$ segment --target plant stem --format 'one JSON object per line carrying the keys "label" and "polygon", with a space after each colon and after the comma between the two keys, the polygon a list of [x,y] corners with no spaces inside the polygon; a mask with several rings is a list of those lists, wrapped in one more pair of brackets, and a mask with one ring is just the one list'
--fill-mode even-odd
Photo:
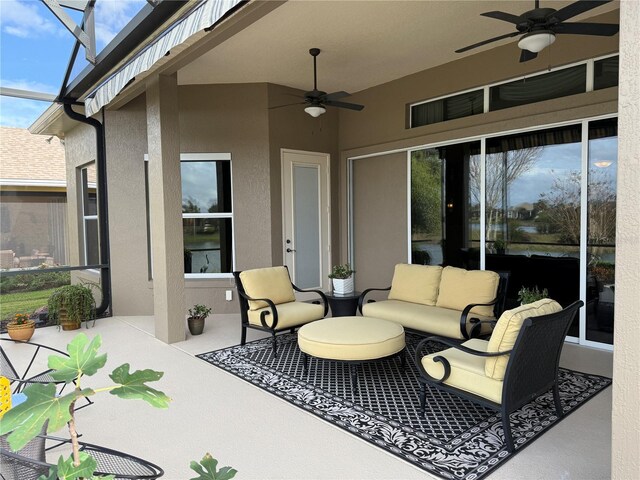
{"label": "plant stem", "polygon": [[79,449],[78,437],[76,428],[75,423],[74,413],[75,409],[75,400],[69,405],[69,411],[71,418],[68,423],[68,425],[72,447],[73,457],[74,461],[73,463],[77,468],[80,464]]}

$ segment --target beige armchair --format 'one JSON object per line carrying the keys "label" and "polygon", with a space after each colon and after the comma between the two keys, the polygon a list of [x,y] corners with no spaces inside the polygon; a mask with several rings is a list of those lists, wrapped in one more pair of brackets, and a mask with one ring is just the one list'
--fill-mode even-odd
{"label": "beige armchair", "polygon": [[[246,343],[247,328],[255,329],[269,332],[272,336],[274,357],[277,353],[276,333],[288,330],[294,333],[296,328],[312,321],[324,318],[328,312],[328,304],[325,294],[318,290],[303,290],[294,285],[290,279],[288,269],[284,266],[272,267],[234,272],[240,305],[241,315],[241,346]],[[314,292],[320,297],[318,301],[311,303],[296,301],[294,290],[300,292]]]}
{"label": "beige armchair", "polygon": [[[509,414],[552,389],[556,412],[559,417],[563,416],[558,387],[558,364],[564,340],[572,321],[584,302],[578,301],[564,309],[554,300],[544,299],[539,301],[504,312],[500,317],[489,340],[471,339],[461,344],[450,339],[439,337],[427,337],[417,346],[415,359],[420,375],[421,388],[420,403],[424,415],[427,385],[453,393],[484,406],[501,412],[505,441],[508,451],[513,452],[515,448],[509,421]],[[452,348],[426,355],[422,352],[427,343],[436,341]]]}

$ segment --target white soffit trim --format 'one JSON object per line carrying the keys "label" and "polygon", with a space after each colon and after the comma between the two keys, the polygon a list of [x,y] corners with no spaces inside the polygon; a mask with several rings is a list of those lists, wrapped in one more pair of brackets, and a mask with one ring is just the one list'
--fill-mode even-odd
{"label": "white soffit trim", "polygon": [[181,44],[194,35],[213,25],[227,12],[243,0],[205,0],[187,16],[181,20],[135,57],[93,92],[85,101],[86,116],[89,117],[95,114],[104,106],[109,104],[125,87],[133,79],[139,74],[148,70],[161,59],[173,48]]}

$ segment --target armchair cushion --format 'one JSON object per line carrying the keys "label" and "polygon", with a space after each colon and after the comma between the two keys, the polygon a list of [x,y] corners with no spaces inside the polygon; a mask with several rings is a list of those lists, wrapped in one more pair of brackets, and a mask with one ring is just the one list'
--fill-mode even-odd
{"label": "armchair cushion", "polygon": [[391,300],[398,300],[432,306],[436,304],[442,271],[442,267],[438,266],[430,266],[403,264],[396,264],[390,292],[388,298]]}
{"label": "armchair cushion", "polygon": [[[449,361],[451,368],[450,376],[442,383],[488,399],[497,403],[501,403],[503,382],[489,377],[485,373],[485,357],[472,355],[453,348],[445,350],[423,357],[421,362],[427,373],[435,378],[441,378],[445,375],[442,363],[432,360],[438,356],[444,357]],[[487,351],[488,342],[480,339],[471,339],[461,344],[469,348],[483,352]]]}
{"label": "armchair cushion", "polygon": [[[523,305],[514,309],[505,311],[500,317],[494,329],[488,344],[487,352],[500,352],[512,350],[523,323],[526,318],[549,314],[557,312],[563,309],[556,301],[547,298],[529,304]],[[509,354],[497,357],[489,357],[486,359],[485,370],[487,376],[497,380],[503,380],[505,375],[507,365],[509,358]]]}
{"label": "armchair cushion", "polygon": [[[324,306],[320,304],[314,304],[302,302],[288,302],[288,303],[277,304],[278,322],[276,326],[277,330],[286,329],[305,324],[315,320],[324,318]],[[248,319],[250,324],[261,326],[260,315],[262,311],[266,311],[271,312],[271,308],[268,307],[260,309],[248,311]],[[265,316],[267,325],[271,326],[273,322],[273,314]]]}
{"label": "armchair cushion", "polygon": [[[477,270],[468,271],[464,269],[448,266],[443,269],[439,293],[436,306],[461,311],[469,304],[482,304],[491,302],[496,298],[500,277],[496,272]],[[493,306],[479,306],[471,309],[469,313],[494,318]]]}
{"label": "armchair cushion", "polygon": [[[240,279],[247,295],[252,298],[269,298],[275,305],[295,301],[295,295],[287,269],[282,266],[273,267],[241,271],[240,275]],[[267,307],[267,303],[263,301],[249,301],[249,311],[255,311]]]}

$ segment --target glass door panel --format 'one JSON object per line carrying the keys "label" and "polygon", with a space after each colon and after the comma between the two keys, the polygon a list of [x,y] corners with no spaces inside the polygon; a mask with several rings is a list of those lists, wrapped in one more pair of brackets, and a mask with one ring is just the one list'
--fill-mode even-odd
{"label": "glass door panel", "polygon": [[589,127],[588,195],[587,242],[587,267],[586,336],[587,340],[603,343],[613,344],[613,329],[615,285],[615,240],[616,218],[617,128],[617,118],[590,122]]}
{"label": "glass door panel", "polygon": [[321,248],[320,220],[319,166],[293,164],[293,223],[296,253],[295,262],[295,278],[297,286],[301,288],[316,288],[322,284],[320,268]]}
{"label": "glass door panel", "polygon": [[580,241],[581,128],[578,125],[487,139],[485,199],[486,203],[486,269],[511,272],[506,307],[518,306],[518,292],[522,287],[547,289],[550,297],[566,306],[579,298]]}

